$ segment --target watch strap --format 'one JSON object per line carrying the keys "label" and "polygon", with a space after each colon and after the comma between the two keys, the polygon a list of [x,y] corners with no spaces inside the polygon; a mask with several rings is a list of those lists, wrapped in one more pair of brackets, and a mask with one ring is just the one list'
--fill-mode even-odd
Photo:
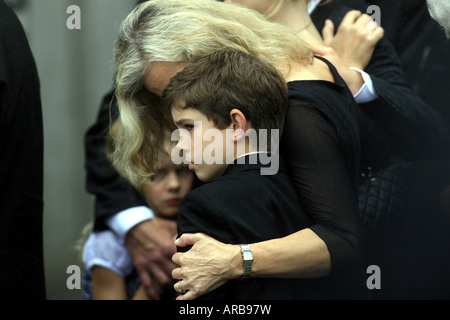
{"label": "watch strap", "polygon": [[241,252],[243,260],[244,273],[243,274],[242,279],[246,279],[250,277],[252,269],[253,259],[252,251],[248,244],[242,244],[240,245],[241,249]]}

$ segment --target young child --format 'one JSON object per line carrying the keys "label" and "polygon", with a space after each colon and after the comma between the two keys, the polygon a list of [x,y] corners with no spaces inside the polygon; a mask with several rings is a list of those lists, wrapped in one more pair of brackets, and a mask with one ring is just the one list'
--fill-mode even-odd
{"label": "young child", "polygon": [[[102,300],[125,300],[130,299],[137,300],[148,299],[146,295],[125,244],[116,234],[109,230],[91,232],[83,248],[83,292],[85,299]],[[175,165],[167,153],[162,159],[153,181],[137,186],[139,192],[157,217],[161,217],[175,220],[181,200],[192,188],[194,175],[183,165]],[[118,121],[111,128],[112,136],[117,129]],[[172,294],[172,288],[167,289],[168,294]]]}
{"label": "young child", "polygon": [[[182,151],[184,160],[203,182],[209,182],[191,191],[182,201],[177,219],[178,234],[202,232],[222,242],[230,244],[241,244],[244,264],[244,281],[233,280],[205,295],[202,299],[297,299],[296,288],[303,286],[300,279],[288,279],[250,278],[252,261],[251,249],[247,244],[286,236],[312,224],[299,201],[281,157],[272,153],[276,151],[273,143],[281,134],[288,102],[287,87],[284,79],[274,67],[259,59],[239,51],[223,50],[199,59],[185,68],[172,78],[163,95],[163,100],[171,109],[174,122],[180,130],[181,136],[176,147]],[[180,293],[184,293],[182,279],[174,286]],[[267,159],[278,162],[274,167],[272,163],[267,163]],[[277,170],[266,171],[270,166]],[[269,147],[261,148],[266,143]],[[272,143],[267,143],[266,138]]]}

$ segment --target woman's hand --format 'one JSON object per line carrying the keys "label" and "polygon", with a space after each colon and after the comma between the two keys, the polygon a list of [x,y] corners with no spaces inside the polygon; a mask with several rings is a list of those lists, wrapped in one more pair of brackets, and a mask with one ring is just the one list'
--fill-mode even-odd
{"label": "woman's hand", "polygon": [[231,279],[239,278],[243,273],[243,266],[240,248],[238,245],[232,245],[224,244],[202,233],[195,234],[184,234],[174,243],[180,247],[184,247],[192,245],[191,249],[184,253],[176,253],[171,260],[180,266],[180,267],[173,270],[172,275],[174,279],[181,280],[174,285],[174,289],[178,292],[178,283],[186,293],[178,296],[176,300],[193,300],[221,286]]}

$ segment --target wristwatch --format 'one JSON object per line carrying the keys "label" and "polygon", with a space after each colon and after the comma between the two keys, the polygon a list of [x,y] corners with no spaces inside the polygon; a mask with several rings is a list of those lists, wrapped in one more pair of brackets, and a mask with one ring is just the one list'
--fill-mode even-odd
{"label": "wristwatch", "polygon": [[244,271],[242,278],[242,279],[246,279],[250,277],[252,268],[253,258],[252,251],[248,244],[240,244],[243,261]]}

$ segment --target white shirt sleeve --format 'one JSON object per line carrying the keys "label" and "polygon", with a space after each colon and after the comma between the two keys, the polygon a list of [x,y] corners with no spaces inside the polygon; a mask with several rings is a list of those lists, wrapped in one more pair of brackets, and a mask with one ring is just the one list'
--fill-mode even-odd
{"label": "white shirt sleeve", "polygon": [[363,78],[364,83],[362,87],[360,89],[354,96],[356,102],[359,103],[364,103],[369,102],[376,99],[378,96],[375,91],[370,75],[363,71],[359,69],[352,67],[349,68],[352,70],[354,70],[360,73]]}
{"label": "white shirt sleeve", "polygon": [[123,277],[129,276],[134,268],[132,260],[122,239],[121,239],[113,232],[109,230],[104,231],[95,231],[91,233],[83,248],[83,263],[87,272],[89,272],[93,266],[100,266],[108,269]]}
{"label": "white shirt sleeve", "polygon": [[153,219],[155,216],[152,210],[145,206],[141,206],[137,207],[133,207],[120,212],[111,217],[107,219],[106,223],[120,238],[124,239],[127,232],[134,226],[141,222],[146,220]]}

